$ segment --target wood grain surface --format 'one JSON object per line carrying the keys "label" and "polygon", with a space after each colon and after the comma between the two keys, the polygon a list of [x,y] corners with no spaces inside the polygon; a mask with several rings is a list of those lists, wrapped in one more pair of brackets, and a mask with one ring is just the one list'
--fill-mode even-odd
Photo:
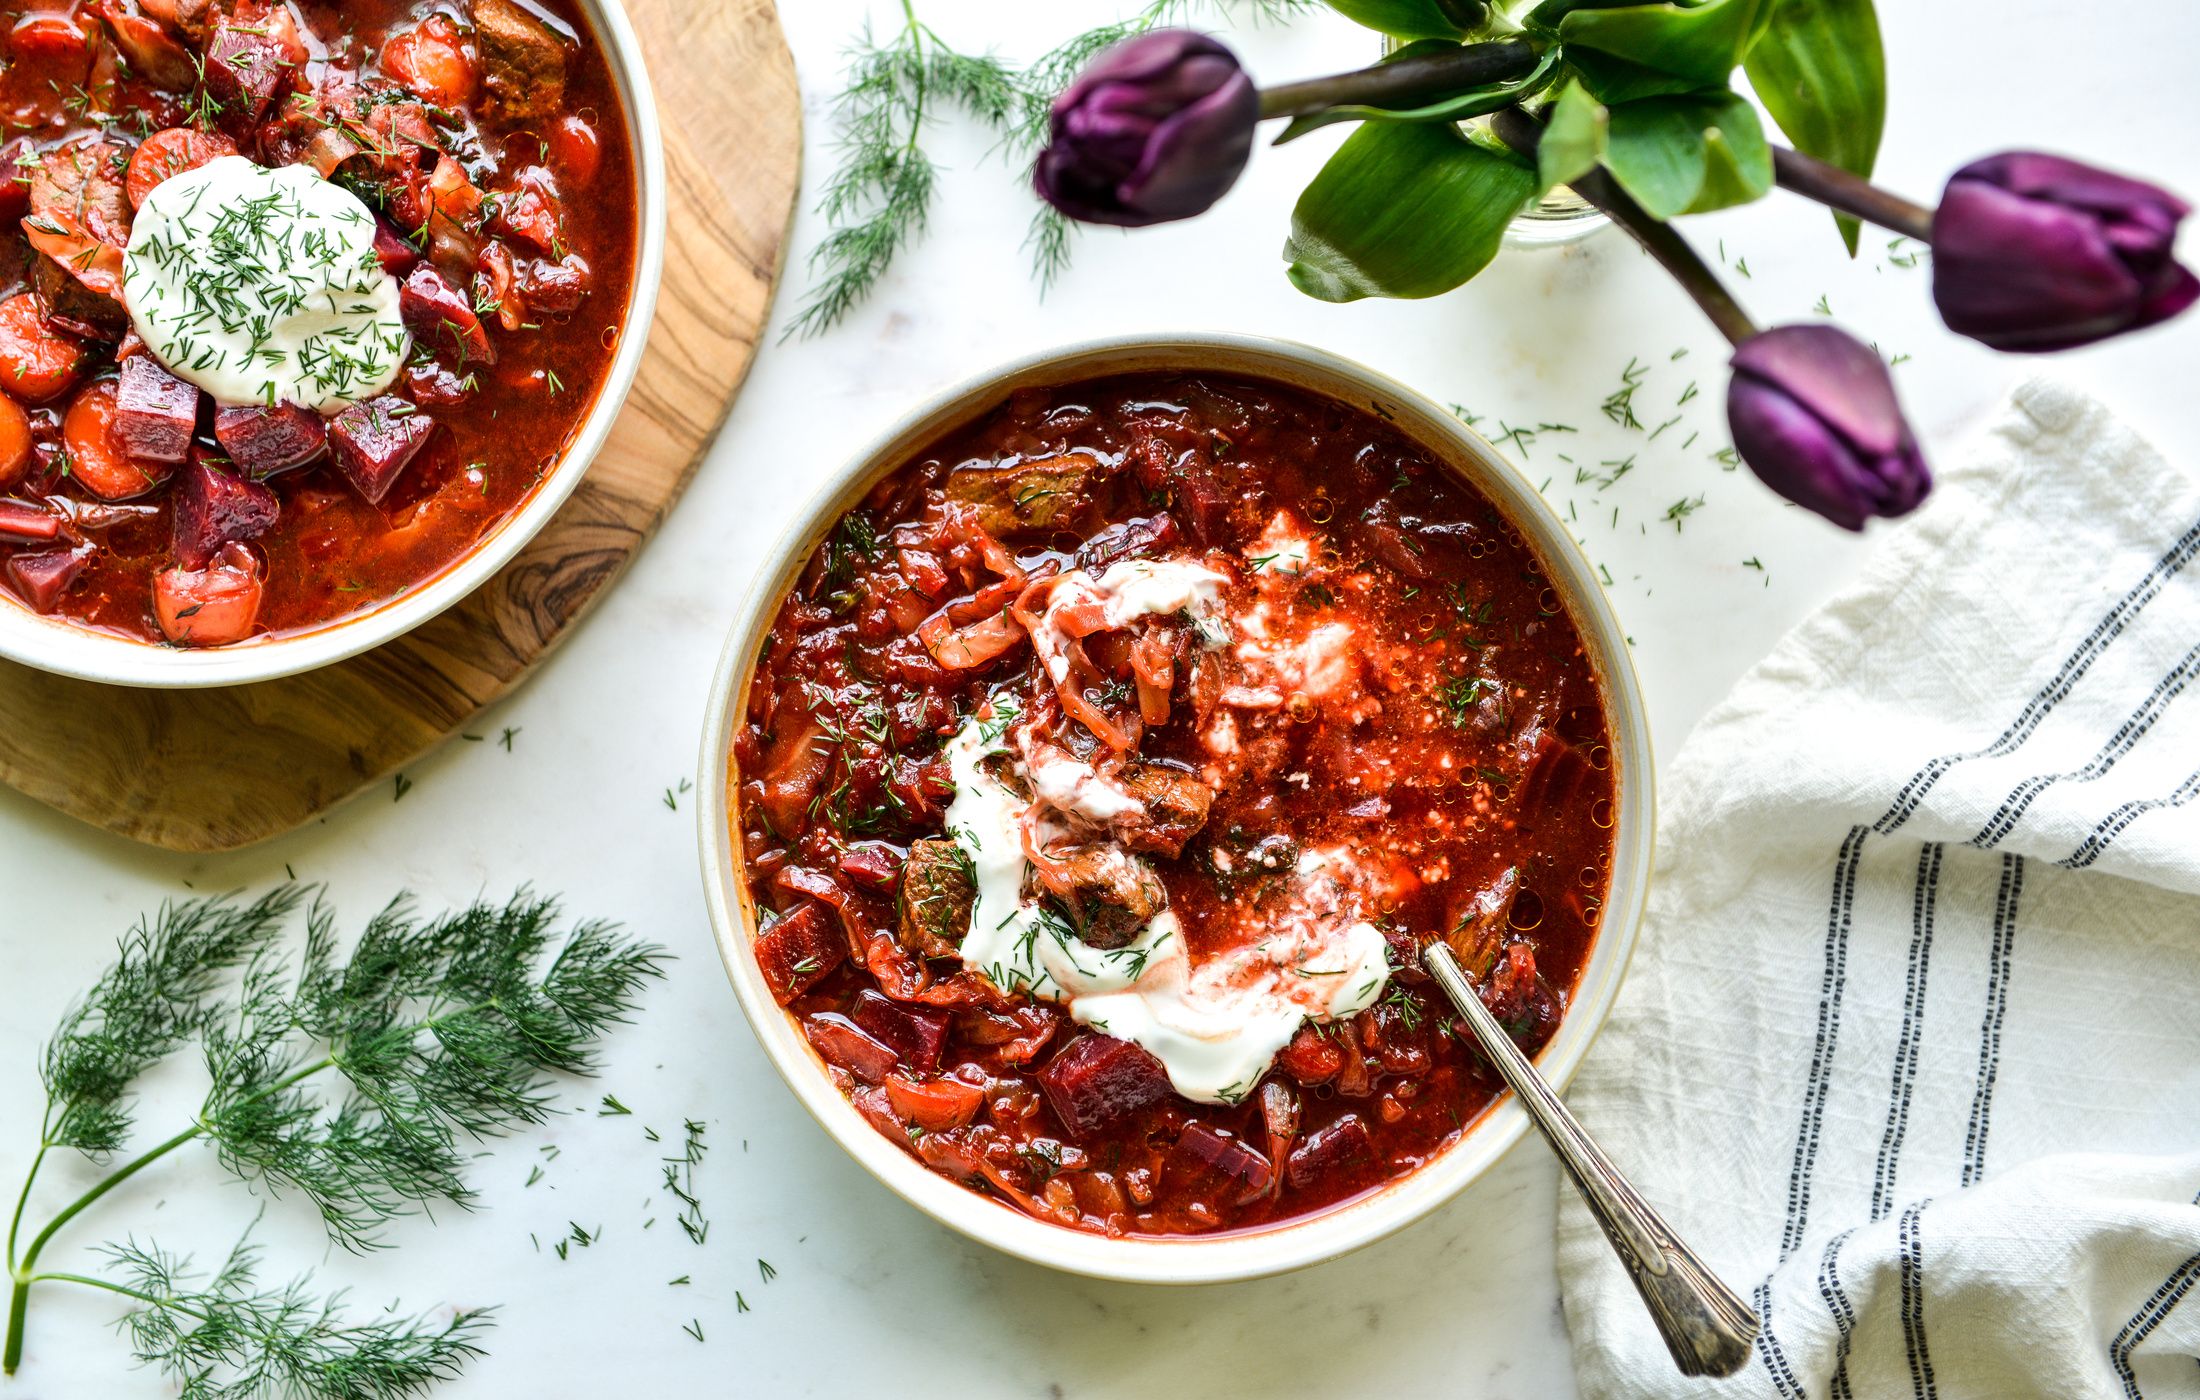
{"label": "wood grain surface", "polygon": [[343,663],[280,681],[214,690],[161,692],[95,685],[0,661],[0,780],[67,814],[137,840],[188,852],[232,849],[284,833],[376,783],[454,734],[470,717],[517,686],[630,562],[686,487],[746,375],[767,319],[799,183],[802,116],[793,65],[771,0],[626,0],[645,49],[663,130],[669,193],[663,289],[636,384],[602,451],[573,497],[519,556],[474,595],[401,639]]}

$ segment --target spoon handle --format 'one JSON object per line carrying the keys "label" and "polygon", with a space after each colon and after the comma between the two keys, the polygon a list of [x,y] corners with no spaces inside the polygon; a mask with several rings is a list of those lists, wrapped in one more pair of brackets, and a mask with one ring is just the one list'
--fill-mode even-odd
{"label": "spoon handle", "polygon": [[1622,1176],[1485,1007],[1449,948],[1440,941],[1427,947],[1424,963],[1456,1006],[1485,1053],[1552,1146],[1635,1283],[1682,1374],[1692,1376],[1728,1376],[1746,1366],[1761,1323],[1752,1310],[1689,1249]]}

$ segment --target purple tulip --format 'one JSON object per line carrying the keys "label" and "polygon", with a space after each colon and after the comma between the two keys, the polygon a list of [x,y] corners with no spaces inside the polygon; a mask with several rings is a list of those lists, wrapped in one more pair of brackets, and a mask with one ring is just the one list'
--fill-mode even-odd
{"label": "purple tulip", "polygon": [[1731,437],[1740,456],[1772,490],[1848,529],[1861,530],[1868,518],[1902,516],[1919,504],[1931,487],[1930,472],[1899,407],[1889,372],[1874,351],[1833,326],[1796,324],[1760,332],[1741,343],[1733,356],[1728,408]]}
{"label": "purple tulip", "polygon": [[1953,175],[1932,221],[1934,298],[1948,327],[2003,351],[2049,351],[2080,345],[2164,321],[2200,299],[2200,280],[2172,257],[2178,224],[2190,210],[2185,202],[2154,186],[2050,155],[2020,152],[1988,156]]}
{"label": "purple tulip", "polygon": [[1141,226],[1192,217],[1207,210],[1234,184],[1248,161],[1259,116],[1259,95],[1232,52],[1214,39],[1186,30],[1165,28],[1129,40],[1104,51],[1052,104],[1050,142],[1035,164],[1034,183],[1039,194],[1067,216],[1084,222]]}

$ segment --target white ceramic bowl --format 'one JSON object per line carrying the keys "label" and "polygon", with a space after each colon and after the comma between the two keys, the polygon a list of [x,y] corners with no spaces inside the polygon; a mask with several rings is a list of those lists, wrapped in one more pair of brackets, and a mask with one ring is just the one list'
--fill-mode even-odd
{"label": "white ceramic bowl", "polygon": [[1522,475],[1446,410],[1383,375],[1312,347],[1235,334],[1186,334],[1093,341],[1021,359],[931,398],[833,476],[760,571],[722,657],[706,718],[697,789],[704,884],[719,949],[745,1013],[765,1052],[804,1105],[845,1150],[903,1198],[955,1230],[1026,1260],[1094,1277],[1158,1283],[1202,1283],[1262,1276],[1321,1262],[1377,1240],[1423,1217],[1476,1179],[1529,1129],[1528,1118],[1509,1096],[1485,1113],[1457,1143],[1419,1171],[1351,1203],[1284,1225],[1202,1238],[1110,1239],[1038,1221],[932,1172],[877,1132],[836,1090],[808,1042],[766,988],[750,948],[757,921],[729,823],[733,739],[744,714],[755,656],[785,593],[838,517],[925,444],[996,407],[1012,389],[1122,373],[1191,370],[1267,378],[1376,410],[1496,503],[1533,543],[1576,618],[1607,698],[1618,783],[1615,853],[1605,917],[1562,1024],[1538,1060],[1543,1074],[1563,1086],[1605,1020],[1632,952],[1649,875],[1652,841],[1651,760],[1645,714],[1623,632],[1589,565],[1558,518]]}
{"label": "white ceramic bowl", "polygon": [[207,649],[179,649],[97,633],[0,598],[0,656],[44,670],[91,681],[138,687],[193,688],[246,684],[309,671],[372,649],[411,630],[462,600],[501,569],[537,534],[576,489],[626,400],[639,366],[656,305],[663,264],[667,194],[661,133],[641,46],[618,0],[580,0],[580,7],[604,50],[624,108],[637,182],[637,253],[623,333],[601,392],[569,449],[526,501],[470,552],[435,576],[380,607],[306,632]]}

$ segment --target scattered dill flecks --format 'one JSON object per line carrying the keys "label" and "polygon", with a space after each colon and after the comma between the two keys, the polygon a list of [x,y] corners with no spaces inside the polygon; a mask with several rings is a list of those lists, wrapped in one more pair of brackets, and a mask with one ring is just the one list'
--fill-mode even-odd
{"label": "scattered dill flecks", "polygon": [[508,753],[513,751],[513,742],[517,735],[522,732],[521,728],[508,726],[503,728],[500,738],[501,745]]}
{"label": "scattered dill flecks", "polygon": [[707,1150],[704,1141],[705,1125],[698,1121],[688,1118],[684,1123],[685,1134],[681,1153],[677,1156],[662,1158],[662,1188],[682,1204],[676,1220],[693,1243],[701,1246],[707,1239],[709,1224],[702,1211],[699,1199],[694,1191],[694,1169],[703,1159]]}
{"label": "scattered dill flecks", "polygon": [[1705,498],[1700,494],[1694,497],[1680,499],[1667,508],[1663,519],[1673,524],[1677,533],[1681,530],[1685,519],[1704,506]]}
{"label": "scattered dill flecks", "polygon": [[742,1294],[737,1290],[735,1296],[737,1309],[737,1313],[745,1314],[751,1311]]}
{"label": "scattered dill flecks", "polygon": [[692,1319],[689,1323],[683,1325],[682,1330],[692,1336],[699,1343],[704,1341],[704,1335],[699,1319]]}
{"label": "scattered dill flecks", "polygon": [[1812,309],[1815,314],[1830,317],[1833,313],[1830,303],[1830,295],[1822,293]]}
{"label": "scattered dill flecks", "polygon": [[414,786],[413,781],[403,773],[394,774],[393,787],[393,802],[401,800]]}
{"label": "scattered dill flecks", "polygon": [[686,1286],[691,1285],[691,1276],[684,1274],[669,1281],[668,1286]]}
{"label": "scattered dill flecks", "polygon": [[1473,427],[1481,421],[1481,416],[1471,412],[1460,403],[1452,403],[1448,405],[1451,412],[1466,426]]}
{"label": "scattered dill flecks", "polygon": [[1640,364],[1636,357],[1631,357],[1622,372],[1622,384],[1602,401],[1601,410],[1608,420],[1622,427],[1640,431],[1642,426],[1633,409],[1633,396],[1647,374],[1647,367]]}
{"label": "scattered dill flecks", "polygon": [[690,780],[683,777],[675,787],[667,787],[664,791],[662,799],[664,805],[670,810],[678,811],[678,797],[687,793],[691,790],[692,785]]}
{"label": "scattered dill flecks", "polygon": [[606,1094],[601,1097],[596,1116],[628,1116],[633,1111],[623,1104],[615,1095]]}
{"label": "scattered dill flecks", "polygon": [[769,1284],[777,1275],[776,1267],[760,1257],[757,1262],[762,1281]]}

